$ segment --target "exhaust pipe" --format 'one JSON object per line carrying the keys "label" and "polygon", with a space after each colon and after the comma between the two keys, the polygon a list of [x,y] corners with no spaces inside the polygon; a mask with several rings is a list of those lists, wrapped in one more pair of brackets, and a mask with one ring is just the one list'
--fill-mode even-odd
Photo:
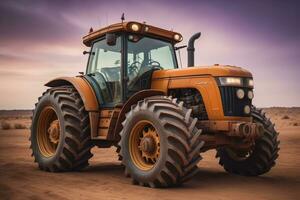
{"label": "exhaust pipe", "polygon": [[201,36],[201,32],[199,32],[195,34],[189,39],[187,51],[188,55],[188,67],[193,67],[194,65],[194,50],[195,52],[194,44],[195,40],[196,40]]}

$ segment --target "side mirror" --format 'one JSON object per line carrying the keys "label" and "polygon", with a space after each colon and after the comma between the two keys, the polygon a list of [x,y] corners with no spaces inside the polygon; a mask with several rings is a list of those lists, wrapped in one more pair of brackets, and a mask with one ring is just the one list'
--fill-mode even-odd
{"label": "side mirror", "polygon": [[117,38],[115,33],[106,33],[106,41],[107,45],[112,46],[116,45],[116,42]]}
{"label": "side mirror", "polygon": [[90,55],[95,55],[95,52],[87,51],[83,51],[83,55],[89,54]]}

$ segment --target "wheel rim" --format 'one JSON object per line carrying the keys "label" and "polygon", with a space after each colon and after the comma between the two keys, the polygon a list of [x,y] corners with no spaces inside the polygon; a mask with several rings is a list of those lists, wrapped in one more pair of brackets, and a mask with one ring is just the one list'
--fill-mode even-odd
{"label": "wheel rim", "polygon": [[57,149],[58,143],[59,143],[60,133],[60,126],[58,118],[56,113],[53,107],[49,106],[46,106],[41,112],[38,120],[37,129],[37,142],[39,149],[41,153],[44,157],[50,157],[54,155]]}
{"label": "wheel rim", "polygon": [[152,123],[146,120],[144,120],[139,122],[135,125],[130,133],[129,141],[129,145],[130,155],[134,164],[140,169],[143,170],[150,170],[156,163],[159,157],[160,153],[160,138],[155,128]]}

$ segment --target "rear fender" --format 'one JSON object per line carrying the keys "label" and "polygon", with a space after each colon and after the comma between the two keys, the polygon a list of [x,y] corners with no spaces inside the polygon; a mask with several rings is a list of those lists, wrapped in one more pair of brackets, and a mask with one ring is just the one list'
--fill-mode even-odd
{"label": "rear fender", "polygon": [[91,131],[91,136],[92,138],[93,134],[98,132],[99,112],[99,105],[97,99],[97,98],[93,89],[88,82],[83,76],[78,76],[74,77],[63,77],[54,79],[45,84],[45,86],[50,87],[57,87],[71,85],[77,90],[84,104],[85,108],[85,109],[89,114],[90,125]]}

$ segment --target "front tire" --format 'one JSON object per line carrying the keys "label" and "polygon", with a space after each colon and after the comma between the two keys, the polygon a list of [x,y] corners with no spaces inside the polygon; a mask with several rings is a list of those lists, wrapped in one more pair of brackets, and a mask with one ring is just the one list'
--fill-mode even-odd
{"label": "front tire", "polygon": [[125,174],[131,177],[134,184],[138,184],[143,186],[158,187],[168,187],[180,184],[192,177],[198,170],[197,164],[201,159],[199,152],[204,143],[198,139],[202,131],[195,127],[197,120],[190,117],[191,111],[182,107],[182,103],[178,103],[176,99],[160,96],[155,96],[139,101],[137,105],[132,106],[131,111],[127,113],[125,121],[122,123],[123,129],[120,134],[121,138],[119,145],[120,147],[120,156],[122,159],[122,163],[125,167]]}
{"label": "front tire", "polygon": [[89,117],[87,112],[84,107],[83,101],[77,91],[72,87],[57,87],[48,90],[40,97],[33,114],[30,142],[31,142],[32,155],[37,163],[40,169],[53,172],[78,170],[82,169],[88,165],[88,161],[92,156],[90,149],[93,147],[90,139],[90,132]]}
{"label": "front tire", "polygon": [[262,110],[257,109],[254,107],[252,107],[252,116],[254,122],[260,123],[264,126],[265,130],[263,136],[255,141],[254,148],[249,152],[247,157],[245,156],[240,156],[238,152],[228,149],[225,147],[217,150],[217,157],[220,157],[219,164],[223,166],[226,171],[230,173],[247,176],[256,176],[261,175],[268,172],[275,164],[275,162],[278,157],[279,146],[278,133],[274,128],[274,124],[262,113]]}

